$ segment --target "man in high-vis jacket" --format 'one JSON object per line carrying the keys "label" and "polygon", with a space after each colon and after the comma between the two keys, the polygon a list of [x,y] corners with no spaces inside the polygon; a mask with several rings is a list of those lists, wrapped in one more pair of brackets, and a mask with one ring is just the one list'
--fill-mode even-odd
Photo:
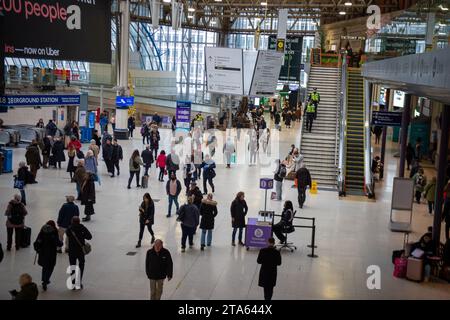
{"label": "man in high-vis jacket", "polygon": [[308,102],[308,103],[305,109],[306,119],[306,131],[307,129],[310,133],[312,129],[312,125],[314,120],[316,107],[315,106],[312,102]]}
{"label": "man in high-vis jacket", "polygon": [[317,88],[313,88],[313,93],[312,91],[309,95],[308,102],[314,103],[313,104],[315,108],[315,112],[314,119],[318,118],[317,117],[317,111],[318,105],[320,101],[320,95],[317,91]]}

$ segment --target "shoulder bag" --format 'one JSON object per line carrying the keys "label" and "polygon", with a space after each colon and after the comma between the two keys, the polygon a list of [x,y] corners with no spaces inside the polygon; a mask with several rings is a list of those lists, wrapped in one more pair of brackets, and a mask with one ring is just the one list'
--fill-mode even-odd
{"label": "shoulder bag", "polygon": [[73,231],[72,229],[71,232],[75,239],[77,243],[78,243],[82,250],[84,254],[84,255],[88,255],[92,250],[92,249],[91,245],[87,242],[85,240],[85,244],[83,246],[80,241],[76,235]]}

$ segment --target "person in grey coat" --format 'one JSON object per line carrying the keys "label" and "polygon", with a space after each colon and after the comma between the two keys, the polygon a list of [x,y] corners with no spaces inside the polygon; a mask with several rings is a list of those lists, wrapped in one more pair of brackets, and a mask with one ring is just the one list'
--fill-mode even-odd
{"label": "person in grey coat", "polygon": [[199,224],[199,215],[200,217],[199,209],[193,203],[193,197],[188,197],[188,203],[181,206],[178,212],[178,216],[177,221],[181,222],[182,233],[181,246],[181,252],[185,252],[187,238],[189,238],[189,245],[191,249],[194,245],[193,240],[193,236],[197,227]]}

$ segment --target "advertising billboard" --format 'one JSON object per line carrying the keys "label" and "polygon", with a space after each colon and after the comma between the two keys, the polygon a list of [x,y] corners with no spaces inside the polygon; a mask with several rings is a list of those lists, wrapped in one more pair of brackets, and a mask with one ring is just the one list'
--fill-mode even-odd
{"label": "advertising billboard", "polygon": [[4,43],[4,52],[6,56],[35,59],[40,58],[54,60],[67,60],[106,63],[111,63],[111,0],[105,0],[16,0],[12,1],[0,1],[0,10],[4,15],[4,21],[6,28]]}

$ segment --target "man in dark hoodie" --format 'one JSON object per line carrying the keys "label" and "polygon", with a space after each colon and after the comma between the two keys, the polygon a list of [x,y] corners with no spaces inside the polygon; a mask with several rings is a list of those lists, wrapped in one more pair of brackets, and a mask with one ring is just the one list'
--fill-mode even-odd
{"label": "man in dark hoodie", "polygon": [[114,178],[116,168],[117,172],[118,177],[120,174],[120,169],[119,164],[122,159],[123,161],[123,152],[122,148],[118,143],[116,137],[113,141],[112,152],[112,175]]}
{"label": "man in dark hoodie", "polygon": [[32,278],[28,273],[27,275],[26,273],[21,275],[19,279],[19,283],[21,287],[21,291],[14,290],[10,291],[11,296],[12,294],[13,300],[37,300],[38,294],[39,294],[37,286],[32,280]]}

